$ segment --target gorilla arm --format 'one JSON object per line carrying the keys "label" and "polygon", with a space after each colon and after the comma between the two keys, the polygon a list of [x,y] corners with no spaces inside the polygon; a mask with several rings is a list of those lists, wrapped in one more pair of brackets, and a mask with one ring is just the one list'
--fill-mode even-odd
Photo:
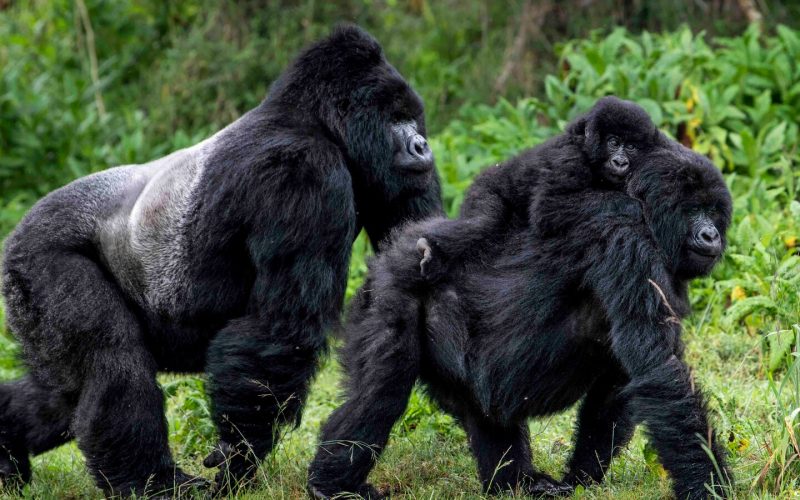
{"label": "gorilla arm", "polygon": [[[656,245],[642,216],[640,204],[622,193],[608,192],[596,193],[587,192],[584,199],[571,201],[584,209],[583,220],[575,222],[566,240],[572,248],[562,248],[566,252],[577,251],[577,245],[582,246],[585,269],[584,282],[604,307],[611,326],[610,339],[612,352],[631,382],[621,391],[630,399],[630,410],[635,420],[643,422],[665,468],[673,478],[677,498],[705,498],[707,493],[704,484],[714,482],[717,493],[725,494],[718,486],[731,479],[722,451],[708,422],[703,396],[696,387],[689,369],[682,358],[681,326],[672,304],[677,304],[677,295],[663,261],[663,254]],[[716,464],[709,459],[704,446],[712,451]]]}
{"label": "gorilla arm", "polygon": [[256,273],[245,315],[228,323],[213,339],[208,351],[207,368],[214,420],[219,430],[221,446],[204,461],[208,467],[221,466],[216,485],[223,490],[232,486],[228,481],[246,477],[254,472],[257,461],[271,451],[277,439],[275,425],[297,424],[319,353],[325,348],[325,332],[337,322],[344,295],[351,247],[355,230],[355,213],[350,175],[342,165],[325,172],[312,171],[314,165],[299,165],[292,172],[305,171],[301,180],[288,173],[279,183],[294,187],[301,181],[305,189],[278,189],[285,197],[265,196],[260,200],[261,211],[253,223],[256,228],[247,240],[247,247]]}
{"label": "gorilla arm", "polygon": [[470,187],[462,205],[460,216],[456,219],[438,218],[430,219],[420,226],[421,232],[417,248],[422,258],[420,265],[421,274],[427,281],[434,281],[446,274],[451,263],[458,262],[466,252],[476,253],[495,243],[499,234],[504,234],[515,214],[524,214],[528,204],[528,190],[517,188],[521,185],[527,185],[527,180],[515,178],[520,176],[521,165],[510,163],[493,166],[481,173]]}

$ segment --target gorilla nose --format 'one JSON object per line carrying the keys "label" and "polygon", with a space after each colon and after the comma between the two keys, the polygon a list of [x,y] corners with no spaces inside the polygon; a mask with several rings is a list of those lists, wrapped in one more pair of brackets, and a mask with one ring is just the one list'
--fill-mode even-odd
{"label": "gorilla nose", "polygon": [[695,240],[698,247],[704,251],[704,253],[712,254],[716,255],[720,253],[722,246],[720,235],[716,228],[712,226],[705,226],[699,230],[695,236]]}
{"label": "gorilla nose", "polygon": [[432,153],[428,144],[425,138],[418,134],[410,137],[407,142],[407,152],[418,161],[424,162],[428,162],[432,161]]}
{"label": "gorilla nose", "polygon": [[628,159],[626,158],[613,157],[611,160],[612,167],[619,173],[624,173],[627,169],[629,165]]}

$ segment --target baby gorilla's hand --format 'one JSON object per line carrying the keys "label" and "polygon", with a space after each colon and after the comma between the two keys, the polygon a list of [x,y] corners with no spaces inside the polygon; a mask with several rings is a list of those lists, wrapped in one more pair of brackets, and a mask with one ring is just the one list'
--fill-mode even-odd
{"label": "baby gorilla's hand", "polygon": [[257,463],[250,453],[239,450],[225,441],[221,441],[203,461],[203,465],[208,468],[218,467],[219,471],[215,475],[213,492],[214,496],[224,496],[244,485],[253,477],[257,468]]}
{"label": "baby gorilla's hand", "polygon": [[416,248],[420,256],[420,275],[428,281],[432,282],[437,280],[445,274],[447,270],[440,252],[435,252],[434,247],[425,237],[417,239]]}

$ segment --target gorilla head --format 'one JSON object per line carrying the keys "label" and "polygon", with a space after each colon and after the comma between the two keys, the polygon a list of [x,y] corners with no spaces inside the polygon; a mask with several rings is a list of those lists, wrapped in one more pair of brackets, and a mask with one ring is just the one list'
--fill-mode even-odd
{"label": "gorilla head", "polygon": [[384,199],[394,199],[402,195],[414,194],[429,188],[435,175],[433,156],[426,140],[424,109],[421,99],[391,64],[385,59],[381,46],[368,34],[356,26],[342,26],[335,30],[329,37],[306,50],[274,85],[269,99],[284,106],[287,101],[307,108],[306,116],[315,117],[344,152],[355,185]]}
{"label": "gorilla head", "polygon": [[592,109],[568,126],[567,131],[581,147],[593,170],[602,180],[617,186],[621,185],[631,171],[636,169],[644,157],[645,159],[653,148],[664,144],[664,139],[645,110],[640,106],[632,102],[619,99],[612,95],[599,99]]}
{"label": "gorilla head", "polygon": [[730,193],[719,170],[705,157],[673,142],[669,147],[654,150],[639,169],[629,177],[627,192],[632,196],[641,200],[649,214],[650,226],[660,246],[667,254],[667,261],[679,279],[690,279],[708,274],[721,257],[726,245],[725,233],[731,221],[732,202]]}

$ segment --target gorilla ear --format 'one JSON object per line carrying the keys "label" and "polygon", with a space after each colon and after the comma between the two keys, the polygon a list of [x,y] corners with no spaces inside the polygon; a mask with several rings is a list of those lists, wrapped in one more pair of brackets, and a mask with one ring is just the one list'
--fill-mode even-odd
{"label": "gorilla ear", "polygon": [[582,136],[579,143],[582,147],[583,151],[591,156],[593,156],[599,153],[600,143],[602,135],[601,130],[602,125],[599,114],[590,111],[579,120],[582,122]]}
{"label": "gorilla ear", "polygon": [[576,143],[582,146],[586,138],[587,117],[586,113],[576,119],[567,126],[566,131],[572,138]]}
{"label": "gorilla ear", "polygon": [[600,136],[600,132],[598,129],[598,118],[595,116],[587,117],[584,134],[585,140],[585,149],[595,150],[599,146]]}

